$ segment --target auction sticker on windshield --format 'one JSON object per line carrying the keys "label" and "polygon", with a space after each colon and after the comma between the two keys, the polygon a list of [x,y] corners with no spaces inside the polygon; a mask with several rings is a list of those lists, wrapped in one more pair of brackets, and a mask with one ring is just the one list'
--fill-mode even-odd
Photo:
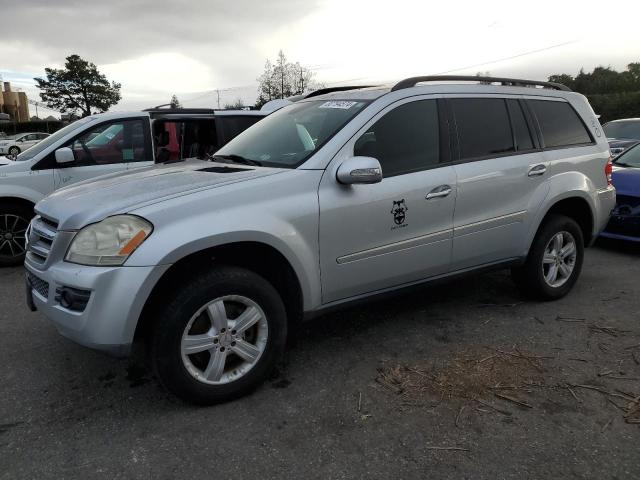
{"label": "auction sticker on windshield", "polygon": [[353,101],[328,101],[317,107],[319,108],[323,108],[344,109],[348,109],[352,107],[354,105],[358,103],[359,102]]}

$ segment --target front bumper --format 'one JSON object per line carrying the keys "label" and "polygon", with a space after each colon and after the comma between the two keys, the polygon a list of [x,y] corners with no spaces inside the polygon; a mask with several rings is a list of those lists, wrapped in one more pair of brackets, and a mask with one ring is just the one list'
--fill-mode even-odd
{"label": "front bumper", "polygon": [[[157,282],[170,266],[128,267],[92,267],[63,262],[54,263],[45,270],[40,270],[26,261],[25,266],[27,270],[27,303],[31,299],[34,307],[48,318],[62,335],[82,345],[121,357],[129,354],[138,320],[146,301]],[[75,311],[62,306],[58,293],[65,287],[91,292],[83,311]]]}

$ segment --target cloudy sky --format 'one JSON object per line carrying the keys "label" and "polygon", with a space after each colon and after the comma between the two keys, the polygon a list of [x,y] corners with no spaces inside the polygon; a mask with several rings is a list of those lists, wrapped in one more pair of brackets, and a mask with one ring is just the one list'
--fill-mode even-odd
{"label": "cloudy sky", "polygon": [[496,75],[544,79],[551,73],[572,73],[604,64],[621,70],[629,62],[640,61],[640,1],[538,0],[531,2],[492,0],[427,1],[423,0],[117,0],[0,0],[2,23],[0,46],[0,74],[35,100],[38,96],[32,78],[43,75],[45,66],[61,67],[66,56],[75,53],[95,63],[108,78],[122,83],[123,100],[114,110],[140,109],[167,102],[175,92],[185,106],[217,106],[216,90],[220,90],[221,105],[241,97],[246,103],[255,101],[257,81],[267,58],[273,59],[281,48],[289,58],[313,69],[318,80],[328,85],[387,82],[410,75],[443,73],[474,74],[480,71]]}

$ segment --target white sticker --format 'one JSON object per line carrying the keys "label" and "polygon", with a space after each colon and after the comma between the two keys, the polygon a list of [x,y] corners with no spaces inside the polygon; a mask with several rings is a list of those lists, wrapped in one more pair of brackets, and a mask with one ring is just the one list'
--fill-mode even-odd
{"label": "white sticker", "polygon": [[346,109],[350,108],[354,105],[358,103],[359,102],[353,101],[328,101],[324,103],[318,108]]}

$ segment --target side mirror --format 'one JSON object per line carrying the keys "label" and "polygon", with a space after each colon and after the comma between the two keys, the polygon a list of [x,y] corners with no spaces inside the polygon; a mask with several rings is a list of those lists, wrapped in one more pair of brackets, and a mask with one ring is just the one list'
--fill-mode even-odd
{"label": "side mirror", "polygon": [[73,151],[68,147],[63,147],[55,150],[55,159],[57,164],[62,165],[71,163],[75,161],[75,157]]}
{"label": "side mirror", "polygon": [[383,176],[381,166],[378,160],[372,157],[357,156],[348,159],[341,164],[338,169],[336,175],[338,182],[346,185],[357,184],[370,184],[382,182]]}

